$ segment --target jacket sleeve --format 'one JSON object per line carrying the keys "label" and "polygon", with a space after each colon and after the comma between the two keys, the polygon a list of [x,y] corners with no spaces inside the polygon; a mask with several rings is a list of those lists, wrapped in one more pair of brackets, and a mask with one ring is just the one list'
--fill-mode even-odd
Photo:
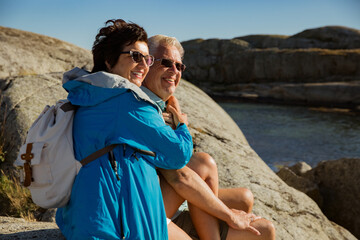
{"label": "jacket sleeve", "polygon": [[146,102],[133,99],[128,106],[124,106],[122,103],[118,110],[120,118],[117,122],[116,132],[117,132],[116,138],[118,143],[125,143],[133,147],[141,149],[155,152],[156,157],[144,156],[147,160],[155,166],[166,169],[178,169],[183,167],[188,163],[193,151],[193,145],[192,138],[186,124],[179,125],[177,129],[175,130],[166,125],[161,115],[158,113],[156,108]]}

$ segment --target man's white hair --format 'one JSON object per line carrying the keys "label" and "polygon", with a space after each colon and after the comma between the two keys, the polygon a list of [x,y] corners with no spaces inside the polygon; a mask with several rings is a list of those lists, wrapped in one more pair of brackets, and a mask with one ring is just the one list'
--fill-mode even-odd
{"label": "man's white hair", "polygon": [[155,35],[151,37],[148,40],[149,51],[151,55],[155,55],[156,52],[159,46],[175,46],[178,50],[180,54],[181,58],[183,58],[184,54],[184,50],[182,46],[178,40],[174,37],[170,37],[165,35]]}

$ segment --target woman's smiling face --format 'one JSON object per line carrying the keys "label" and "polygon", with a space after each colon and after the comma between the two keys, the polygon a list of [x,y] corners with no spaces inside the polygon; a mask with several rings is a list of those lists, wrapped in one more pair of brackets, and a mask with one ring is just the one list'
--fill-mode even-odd
{"label": "woman's smiling face", "polygon": [[[130,54],[126,53],[121,53],[116,63],[113,67],[110,67],[108,63],[106,63],[109,72],[115,74],[119,75],[127,79],[138,86],[142,86],[141,85],[144,79],[149,70],[149,67],[146,63],[144,58],[142,58],[142,61],[138,63],[134,62]],[[145,56],[149,55],[149,52],[147,43],[142,41],[138,41],[130,45],[124,46],[123,52],[134,51],[139,52]]]}

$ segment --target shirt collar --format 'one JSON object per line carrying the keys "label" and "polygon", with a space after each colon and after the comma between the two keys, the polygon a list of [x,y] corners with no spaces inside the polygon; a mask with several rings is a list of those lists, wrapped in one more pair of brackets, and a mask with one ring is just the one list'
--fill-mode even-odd
{"label": "shirt collar", "polygon": [[150,99],[156,103],[163,112],[165,111],[166,105],[165,101],[164,101],[155,94],[150,90],[147,88],[143,86],[141,86],[142,91],[146,93]]}

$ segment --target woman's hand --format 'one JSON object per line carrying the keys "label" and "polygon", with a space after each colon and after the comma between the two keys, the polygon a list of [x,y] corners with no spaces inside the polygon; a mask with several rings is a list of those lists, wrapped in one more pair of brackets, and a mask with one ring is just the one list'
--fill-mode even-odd
{"label": "woman's hand", "polygon": [[251,213],[249,213],[249,214],[243,211],[235,209],[231,209],[233,212],[233,217],[230,222],[227,223],[229,226],[235,229],[242,230],[246,230],[251,232],[257,235],[261,235],[261,234],[257,229],[250,225],[253,222],[262,218]]}
{"label": "woman's hand", "polygon": [[[180,114],[181,112],[181,110],[180,105],[177,99],[175,98],[177,97],[172,96],[171,95],[167,101],[167,106],[171,106],[175,108]],[[168,108],[166,111],[168,112]]]}
{"label": "woman's hand", "polygon": [[171,128],[175,130],[176,128],[176,127],[172,113],[167,112],[163,112],[162,114],[166,124],[171,127]]}
{"label": "woman's hand", "polygon": [[167,105],[167,111],[169,111],[172,115],[174,122],[175,129],[176,129],[176,125],[177,127],[179,123],[183,123],[187,125],[188,125],[187,115],[182,113],[179,113],[173,106],[169,105],[168,107]]}

